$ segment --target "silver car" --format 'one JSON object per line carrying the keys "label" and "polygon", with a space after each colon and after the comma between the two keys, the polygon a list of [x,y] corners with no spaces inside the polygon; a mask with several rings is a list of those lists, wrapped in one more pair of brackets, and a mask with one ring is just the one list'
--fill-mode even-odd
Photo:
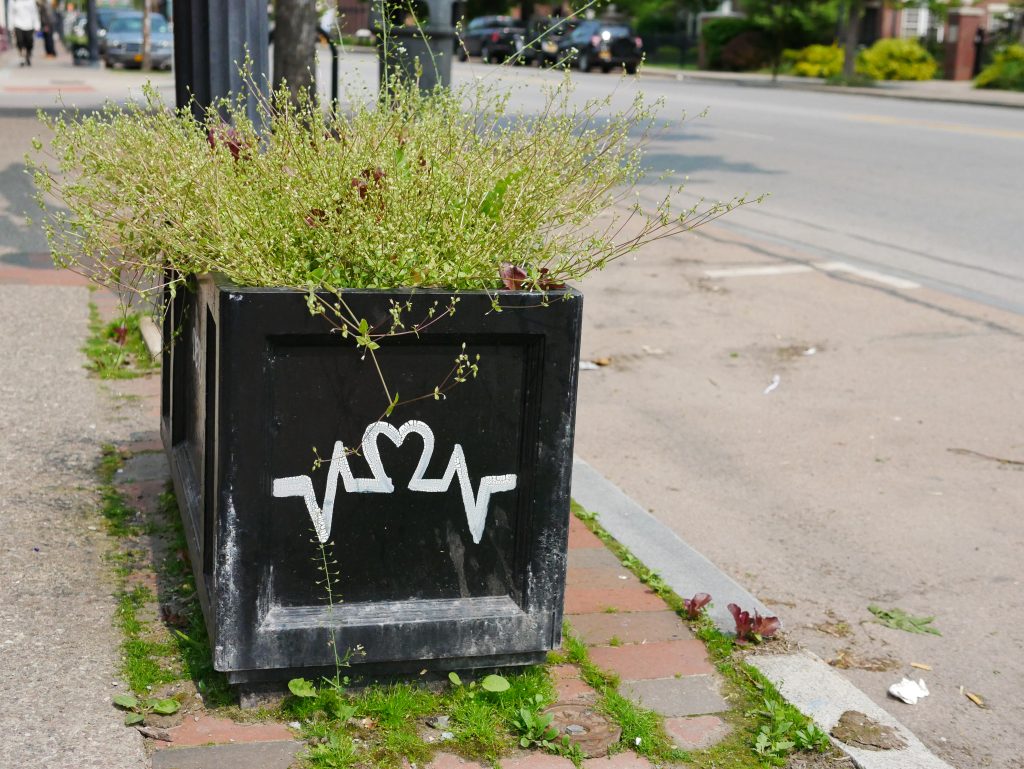
{"label": "silver car", "polygon": [[[143,60],[143,18],[141,13],[125,14],[118,15],[111,19],[106,36],[103,56],[105,64],[109,67],[119,64],[126,67],[141,67]],[[173,35],[164,16],[155,13],[150,15],[151,65],[153,69],[171,68],[173,53]]]}

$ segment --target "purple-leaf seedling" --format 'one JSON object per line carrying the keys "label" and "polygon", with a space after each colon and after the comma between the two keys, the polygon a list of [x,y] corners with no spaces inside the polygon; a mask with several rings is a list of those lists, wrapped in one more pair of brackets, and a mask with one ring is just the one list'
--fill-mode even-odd
{"label": "purple-leaf seedling", "polygon": [[773,636],[781,626],[779,619],[773,616],[764,617],[755,611],[752,615],[735,604],[731,603],[726,606],[734,618],[736,626],[736,643],[744,644],[751,642],[760,643],[763,639]]}
{"label": "purple-leaf seedling", "polygon": [[684,605],[689,619],[694,620],[699,618],[701,610],[710,603],[712,599],[709,593],[696,593],[691,599],[684,599]]}

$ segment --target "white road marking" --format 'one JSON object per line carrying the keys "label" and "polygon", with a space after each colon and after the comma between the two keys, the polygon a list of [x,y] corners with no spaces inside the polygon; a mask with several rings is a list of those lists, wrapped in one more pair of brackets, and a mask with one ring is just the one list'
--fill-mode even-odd
{"label": "white road marking", "polygon": [[847,263],[839,261],[818,263],[813,266],[820,270],[828,272],[840,272],[850,274],[899,289],[911,290],[921,287],[918,283],[908,280],[888,275],[877,271],[859,268]]}
{"label": "white road marking", "polygon": [[765,265],[718,269],[704,271],[707,277],[716,278],[762,276],[784,275],[811,272],[813,268],[806,265]]}
{"label": "white road marking", "polygon": [[845,273],[895,288],[905,290],[911,290],[921,287],[918,283],[876,271],[857,267],[843,261],[830,261],[807,264],[756,265],[708,270],[703,273],[710,278],[758,277],[807,273],[814,271]]}

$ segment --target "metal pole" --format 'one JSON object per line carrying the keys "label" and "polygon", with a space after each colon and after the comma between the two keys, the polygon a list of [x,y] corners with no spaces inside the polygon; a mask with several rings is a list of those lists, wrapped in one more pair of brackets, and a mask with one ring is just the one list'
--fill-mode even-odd
{"label": "metal pole", "polygon": [[[226,96],[240,94],[245,97],[247,116],[256,123],[259,119],[257,100],[268,93],[269,60],[268,55],[268,18],[265,0],[177,0],[175,11],[175,59],[177,103],[179,107],[190,106],[198,118],[203,118],[207,108]],[[250,78],[244,77],[241,69],[248,57],[251,67]]]}
{"label": "metal pole", "polygon": [[99,61],[97,12],[96,7],[96,0],[88,0],[87,5],[87,26],[88,48],[89,53],[88,60],[91,65],[96,66]]}

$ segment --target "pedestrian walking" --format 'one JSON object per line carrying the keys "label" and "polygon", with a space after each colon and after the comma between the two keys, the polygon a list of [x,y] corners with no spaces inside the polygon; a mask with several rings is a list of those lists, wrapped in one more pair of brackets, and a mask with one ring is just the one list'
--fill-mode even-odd
{"label": "pedestrian walking", "polygon": [[49,0],[37,0],[37,6],[43,38],[45,54],[47,58],[56,58],[56,51],[54,41],[54,27],[55,21],[53,9]]}
{"label": "pedestrian walking", "polygon": [[16,44],[24,60],[21,62],[21,66],[31,66],[31,56],[36,32],[41,29],[41,25],[38,11],[35,0],[9,0],[8,10],[10,26],[15,30]]}

